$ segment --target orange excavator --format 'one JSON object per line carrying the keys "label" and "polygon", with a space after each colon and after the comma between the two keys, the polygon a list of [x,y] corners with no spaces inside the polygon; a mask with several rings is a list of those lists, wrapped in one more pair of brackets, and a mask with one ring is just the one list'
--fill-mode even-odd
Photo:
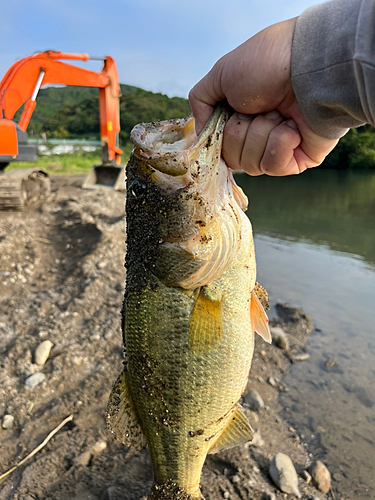
{"label": "orange excavator", "polygon": [[[37,159],[34,146],[27,143],[26,131],[31,117],[36,105],[37,94],[42,86],[56,84],[95,87],[99,89],[100,134],[102,147],[102,164],[93,166],[83,184],[84,189],[102,186],[124,191],[125,169],[121,162],[122,151],[118,146],[118,137],[120,129],[119,114],[119,105],[120,89],[115,61],[109,55],[102,59],[104,63],[101,72],[95,72],[62,61],[67,60],[84,61],[93,60],[86,54],[72,54],[53,51],[47,51],[42,53],[36,53],[18,61],[11,66],[0,83],[0,172],[12,161],[33,161]],[[48,191],[49,187],[48,175],[40,169],[13,170],[0,174],[0,208],[20,208],[32,198],[38,197],[38,192]],[[25,105],[18,124],[13,121],[15,113],[24,103]]]}

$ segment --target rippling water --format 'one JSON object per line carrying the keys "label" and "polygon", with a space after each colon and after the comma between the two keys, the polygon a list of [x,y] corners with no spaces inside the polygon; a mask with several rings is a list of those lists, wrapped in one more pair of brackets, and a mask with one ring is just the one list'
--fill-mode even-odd
{"label": "rippling water", "polygon": [[[236,176],[236,180],[242,186],[250,201],[248,214],[253,224],[258,266],[258,279],[269,291],[272,305],[278,300],[303,307],[304,311],[312,315],[318,331],[311,335],[306,350],[311,356],[309,361],[293,365],[286,382],[290,390],[282,400],[284,408],[288,408],[288,417],[309,443],[311,452],[326,463],[333,474],[335,488],[343,499],[375,499],[375,278],[375,172],[351,172],[316,169],[296,177],[282,178]],[[337,359],[337,365],[330,370],[325,369],[325,362],[331,358]]]}

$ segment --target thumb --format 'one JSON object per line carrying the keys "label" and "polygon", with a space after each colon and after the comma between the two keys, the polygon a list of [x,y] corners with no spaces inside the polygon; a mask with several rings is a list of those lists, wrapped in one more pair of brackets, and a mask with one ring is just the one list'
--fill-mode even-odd
{"label": "thumb", "polygon": [[221,60],[219,60],[205,77],[198,82],[189,93],[189,101],[195,121],[196,134],[199,134],[207,123],[213,112],[215,104],[225,98],[225,96],[221,88],[220,81],[220,76]]}

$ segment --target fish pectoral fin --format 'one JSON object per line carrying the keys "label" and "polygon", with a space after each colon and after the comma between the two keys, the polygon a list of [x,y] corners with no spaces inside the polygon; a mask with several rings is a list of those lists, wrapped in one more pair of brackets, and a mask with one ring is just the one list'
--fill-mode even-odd
{"label": "fish pectoral fin", "polygon": [[251,293],[250,310],[250,314],[252,327],[253,331],[257,333],[268,343],[272,343],[272,339],[268,323],[269,321],[267,316],[262,305],[259,300],[257,295],[254,290]]}
{"label": "fish pectoral fin", "polygon": [[214,347],[221,341],[223,333],[222,314],[222,309],[221,300],[214,300],[209,294],[205,292],[205,287],[201,287],[195,302],[190,316],[189,329],[189,346],[192,352],[203,353]]}
{"label": "fish pectoral fin", "polygon": [[261,304],[263,307],[265,311],[269,310],[269,301],[268,294],[264,287],[257,282],[256,282],[254,287],[254,291],[259,299]]}
{"label": "fish pectoral fin", "polygon": [[225,449],[229,449],[238,445],[243,444],[253,439],[253,431],[243,410],[238,404],[230,416],[229,421],[224,429],[208,452],[210,454],[216,453]]}
{"label": "fish pectoral fin", "polygon": [[126,371],[124,370],[117,379],[112,389],[107,406],[106,417],[107,415],[107,424],[110,430],[120,442],[138,451],[142,450],[147,444],[145,436],[139,422],[126,378]]}

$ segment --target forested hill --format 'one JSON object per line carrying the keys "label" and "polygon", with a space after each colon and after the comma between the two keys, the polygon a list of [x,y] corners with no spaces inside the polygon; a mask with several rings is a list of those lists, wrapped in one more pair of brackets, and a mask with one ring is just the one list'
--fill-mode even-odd
{"label": "forested hill", "polygon": [[[37,104],[28,129],[29,136],[38,136],[42,131],[46,132],[48,137],[67,138],[99,138],[98,89],[83,87],[66,86],[68,87],[51,87],[41,90],[37,99]],[[121,84],[120,111],[120,147],[129,142],[129,134],[133,126],[138,123],[182,117],[188,115],[191,111],[187,99],[176,97],[170,98],[163,94],[146,91],[140,88]],[[370,126],[366,126],[351,130],[339,143],[322,165],[329,168],[375,168],[375,130]]]}
{"label": "forested hill", "polygon": [[[38,95],[36,107],[29,125],[28,132],[29,136],[37,136],[42,132],[46,132],[47,137],[64,138],[99,138],[98,89],[94,88],[69,86],[65,87],[51,87],[41,90]],[[146,91],[140,88],[121,84],[120,111],[120,122],[121,126],[120,139],[120,146],[126,144],[129,140],[129,134],[133,126],[138,123],[182,117],[192,113],[187,99],[176,97],[170,98],[163,94]]]}

